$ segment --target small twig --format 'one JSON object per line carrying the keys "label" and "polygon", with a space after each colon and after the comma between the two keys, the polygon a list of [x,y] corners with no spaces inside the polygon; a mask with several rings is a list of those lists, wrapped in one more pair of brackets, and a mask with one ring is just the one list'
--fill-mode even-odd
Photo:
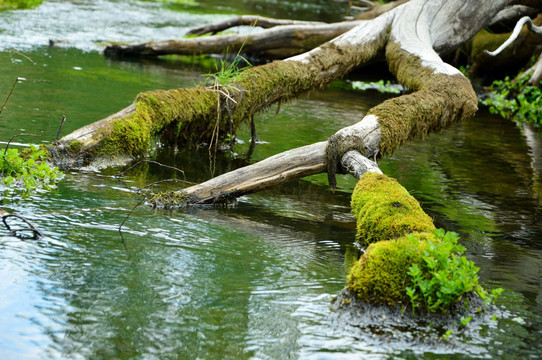
{"label": "small twig", "polygon": [[122,228],[126,222],[135,210],[138,207],[144,202],[148,199],[146,197],[140,201],[134,206],[130,212],[124,219],[120,225],[118,229],[119,233],[121,237],[121,240],[126,251],[127,249],[128,251],[127,245],[123,236],[122,232]]}
{"label": "small twig", "polygon": [[144,186],[144,187],[139,188],[138,191],[139,192],[142,190],[149,188],[158,184],[166,182],[179,182],[193,185],[197,185],[197,183],[187,181],[178,179],[171,178],[169,179],[160,180]]}
{"label": "small twig", "polygon": [[22,56],[31,62],[34,63],[34,62],[31,58],[24,54],[20,52],[13,49],[7,48],[5,49],[9,51],[10,51]]}
{"label": "small twig", "polygon": [[527,24],[528,29],[534,33],[542,36],[542,27],[534,25],[530,17],[526,16],[520,19],[517,23],[512,33],[508,39],[498,48],[495,51],[491,52],[487,50],[483,52],[491,56],[495,56],[502,52],[506,48],[516,40],[519,36],[523,26]]}
{"label": "small twig", "polygon": [[[33,224],[25,218],[19,215],[15,214],[11,214],[1,210],[0,215],[2,215],[2,221],[7,229],[12,235],[17,236],[17,232],[30,231],[33,233],[33,240],[44,236],[42,232]],[[28,225],[28,228],[14,229],[12,230],[10,226],[7,224],[6,220],[11,217],[17,218],[22,221]]]}
{"label": "small twig", "polygon": [[4,102],[1,108],[0,109],[0,114],[1,114],[4,108],[7,103],[13,92],[15,87],[20,79],[21,78],[17,77],[11,88],[11,90]]}
{"label": "small twig", "polygon": [[159,163],[159,162],[151,160],[140,160],[133,165],[127,169],[115,175],[112,176],[114,177],[118,177],[123,175],[137,166],[144,162],[151,163],[167,168],[175,170],[182,173],[186,180],[186,177],[184,171],[175,167]]}
{"label": "small twig", "polygon": [[60,123],[57,133],[54,143],[57,143],[60,136],[61,131],[64,123],[66,119],[66,117],[67,116],[63,115],[61,120]]}
{"label": "small twig", "polygon": [[35,134],[30,134],[22,133],[20,134],[13,135],[7,143],[4,151],[4,155],[6,153],[9,147],[9,146],[14,139],[21,136],[39,136]]}

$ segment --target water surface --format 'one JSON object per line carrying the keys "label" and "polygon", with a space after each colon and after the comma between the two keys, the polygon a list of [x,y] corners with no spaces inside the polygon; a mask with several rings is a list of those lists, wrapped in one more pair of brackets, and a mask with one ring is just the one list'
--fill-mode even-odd
{"label": "water surface", "polygon": [[[139,205],[124,224],[122,238],[117,228],[141,199],[134,190],[147,184],[169,178],[185,179],[176,171],[145,163],[114,179],[123,168],[73,172],[52,192],[34,192],[29,199],[4,191],[1,208],[31,218],[47,236],[37,241],[22,240],[0,233],[0,359],[133,359],[226,359],[458,358],[537,358],[541,357],[542,305],[541,136],[481,111],[476,117],[442,133],[406,145],[380,165],[385,173],[398,179],[421,203],[439,226],[460,233],[468,255],[479,266],[483,284],[506,289],[497,307],[445,341],[438,338],[447,328],[432,328],[426,323],[367,322],[367,314],[340,314],[330,311],[330,300],[341,291],[354,254],[354,224],[349,212],[349,198],[355,180],[340,176],[338,192],[330,192],[323,174],[239,199],[238,206],[227,209],[204,208],[181,211],[157,211]],[[207,69],[166,60],[135,62],[106,60],[99,52],[105,41],[136,41],[178,37],[197,23],[223,18],[230,13],[257,13],[268,16],[314,19],[341,17],[344,5],[322,1],[282,1],[279,7],[272,1],[200,1],[196,7],[137,1],[56,1],[49,1],[34,10],[0,12],[0,98],[7,96],[16,78],[21,78],[0,118],[0,141],[22,133],[17,142],[49,143],[55,138],[61,116],[67,115],[63,135],[129,105],[139,91],[200,84]],[[386,97],[375,92],[355,93],[332,89],[310,93],[254,119],[262,142],[248,161],[259,160],[284,150],[322,140],[340,128],[361,119],[364,113]],[[162,149],[151,152],[152,159],[183,169],[187,181],[198,182],[245,164],[249,133],[245,128],[237,135],[246,142],[235,147],[236,156],[220,154],[212,163],[206,150]],[[161,184],[156,190],[179,187],[178,183]],[[31,61],[7,48],[23,52]],[[51,38],[60,46],[47,46]]]}

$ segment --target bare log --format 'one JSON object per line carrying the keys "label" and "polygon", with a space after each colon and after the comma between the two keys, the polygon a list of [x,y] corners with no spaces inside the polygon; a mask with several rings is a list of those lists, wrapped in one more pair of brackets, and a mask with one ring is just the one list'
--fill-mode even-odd
{"label": "bare log", "polygon": [[266,29],[278,26],[293,25],[321,25],[325,23],[321,22],[305,21],[285,19],[277,19],[259,16],[257,15],[243,15],[194,28],[185,34],[189,36],[194,35],[215,34],[233,27],[242,26],[257,26]]}
{"label": "bare log", "polygon": [[115,57],[143,57],[173,54],[182,55],[205,54],[223,54],[227,49],[232,53],[237,53],[242,47],[243,53],[259,53],[273,50],[275,54],[280,54],[279,49],[286,55],[290,55],[294,52],[301,53],[312,49],[338,36],[360,24],[359,22],[341,22],[330,24],[305,24],[276,26],[270,29],[249,34],[230,34],[174,40],[144,43],[132,45],[115,44],[107,46],[104,51],[104,56]]}

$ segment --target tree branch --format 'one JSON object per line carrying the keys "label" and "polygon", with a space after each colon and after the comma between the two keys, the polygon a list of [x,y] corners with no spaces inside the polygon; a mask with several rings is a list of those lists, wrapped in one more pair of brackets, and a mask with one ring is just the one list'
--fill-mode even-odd
{"label": "tree branch", "polygon": [[266,29],[278,26],[291,25],[321,25],[326,24],[322,22],[304,21],[284,19],[276,19],[264,17],[256,15],[243,15],[194,28],[187,32],[186,35],[190,36],[192,35],[215,34],[233,27],[242,26],[257,26]]}
{"label": "tree branch", "polygon": [[494,51],[491,52],[487,50],[483,51],[487,54],[491,56],[495,56],[500,53],[510,45],[517,39],[524,25],[527,24],[529,30],[538,35],[542,35],[542,27],[534,25],[531,18],[527,16],[525,16],[518,21],[510,37],[498,48]]}

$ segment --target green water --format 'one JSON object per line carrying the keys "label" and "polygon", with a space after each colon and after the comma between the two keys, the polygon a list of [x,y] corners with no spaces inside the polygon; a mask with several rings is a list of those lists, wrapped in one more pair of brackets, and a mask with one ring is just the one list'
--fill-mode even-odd
{"label": "green water", "polygon": [[[68,173],[58,189],[23,199],[11,193],[3,193],[1,208],[30,218],[47,235],[38,241],[20,240],[0,231],[0,359],[246,359],[513,358],[541,357],[542,305],[541,136],[480,111],[477,116],[441,134],[403,146],[395,155],[381,162],[384,172],[398,179],[418,200],[439,226],[459,232],[486,285],[506,289],[497,306],[446,341],[438,340],[444,329],[427,329],[426,323],[390,324],[363,314],[338,314],[330,311],[330,300],[342,290],[352,252],[354,224],[349,212],[349,194],[355,182],[346,176],[339,179],[339,192],[331,193],[322,174],[240,199],[237,206],[229,209],[200,208],[181,211],[156,211],[140,205],[123,226],[123,239],[117,228],[141,199],[132,190],[158,180],[183,177],[173,170],[144,163],[116,179],[111,177],[123,168]],[[225,13],[259,13],[269,16],[312,18],[339,16],[342,4],[311,0],[305,10],[295,1],[282,2],[280,7],[274,1],[200,2],[201,6],[189,7],[121,0],[117,1],[50,1],[35,9],[0,13],[0,99],[5,99],[17,77],[21,78],[0,118],[0,141],[6,141],[18,133],[17,142],[49,143],[55,138],[61,116],[67,116],[63,134],[128,106],[139,91],[188,86],[202,81],[203,68],[167,61],[126,62],[105,60],[97,51],[105,40],[163,38],[184,31],[196,23],[224,17]],[[312,93],[255,118],[260,140],[250,160],[255,161],[284,150],[322,140],[340,128],[359,120],[368,109],[385,98],[375,92],[355,93],[332,89]],[[243,128],[238,137],[246,143],[235,146],[236,158],[221,155],[213,165],[206,150],[153,150],[151,158],[184,170],[188,181],[198,182],[245,164],[249,131]],[[46,47],[48,39],[67,39],[60,47]],[[162,183],[156,190],[181,186]],[[5,48],[22,51],[31,61]]]}

